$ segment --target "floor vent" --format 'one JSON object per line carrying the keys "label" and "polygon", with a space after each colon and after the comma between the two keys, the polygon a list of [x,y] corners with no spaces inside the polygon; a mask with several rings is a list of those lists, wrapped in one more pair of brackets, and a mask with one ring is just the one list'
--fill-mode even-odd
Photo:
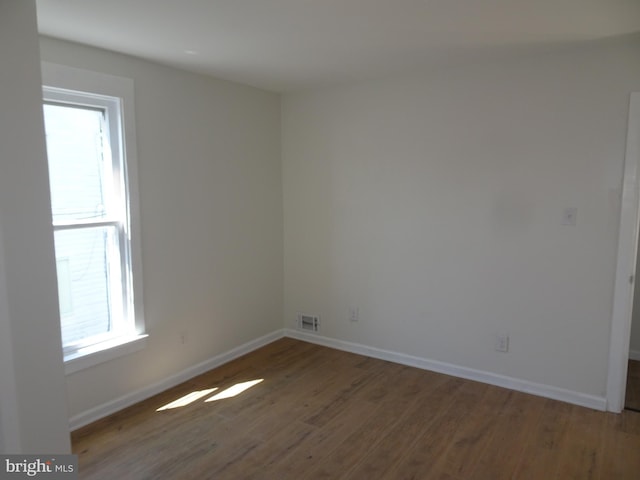
{"label": "floor vent", "polygon": [[298,314],[298,328],[301,330],[317,332],[319,329],[319,316],[310,315],[304,314]]}

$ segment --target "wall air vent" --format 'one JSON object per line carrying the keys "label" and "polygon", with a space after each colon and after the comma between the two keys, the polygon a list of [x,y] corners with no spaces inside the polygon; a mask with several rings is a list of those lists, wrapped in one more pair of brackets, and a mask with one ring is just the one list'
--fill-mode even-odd
{"label": "wall air vent", "polygon": [[298,329],[306,331],[318,332],[319,328],[319,316],[303,314],[298,314]]}

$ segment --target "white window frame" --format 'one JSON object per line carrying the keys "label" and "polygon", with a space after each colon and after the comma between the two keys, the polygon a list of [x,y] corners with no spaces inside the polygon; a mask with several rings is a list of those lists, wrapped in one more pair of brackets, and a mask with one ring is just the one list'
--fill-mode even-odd
{"label": "white window frame", "polygon": [[[123,317],[124,327],[98,341],[78,342],[64,347],[65,372],[69,374],[144,348],[146,340],[142,294],[142,271],[138,198],[137,151],[135,131],[133,80],[121,77],[44,62],[42,68],[43,98],[45,102],[64,103],[75,105],[99,106],[108,112],[109,132],[116,137],[111,139],[115,175],[121,180],[118,185],[122,194],[118,196],[126,202],[121,207],[125,213],[126,221],[121,222],[108,219],[90,223],[86,226],[116,225],[119,231],[123,292]],[[56,230],[76,227],[60,223],[52,227]]]}

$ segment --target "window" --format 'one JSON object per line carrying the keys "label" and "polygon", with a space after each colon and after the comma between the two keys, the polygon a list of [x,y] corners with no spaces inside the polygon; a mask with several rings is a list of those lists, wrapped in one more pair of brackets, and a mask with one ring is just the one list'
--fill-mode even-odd
{"label": "window", "polygon": [[46,136],[63,348],[68,373],[141,347],[144,334],[140,281],[141,276],[136,194],[135,141],[132,116],[133,86],[131,80],[44,63],[43,68],[43,107]]}

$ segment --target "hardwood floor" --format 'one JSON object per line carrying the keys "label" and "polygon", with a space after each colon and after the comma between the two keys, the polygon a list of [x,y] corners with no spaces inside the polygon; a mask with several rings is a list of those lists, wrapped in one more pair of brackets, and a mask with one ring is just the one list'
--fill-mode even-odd
{"label": "hardwood floor", "polygon": [[625,400],[625,408],[627,408],[640,411],[640,361],[634,360],[629,360],[627,376],[627,386]]}
{"label": "hardwood floor", "polygon": [[[495,480],[504,479],[640,479],[640,414],[626,411],[619,415],[605,413],[487,385],[317,346],[285,338],[73,433],[73,451],[79,455],[80,479],[384,479]],[[187,406],[155,411],[190,393],[217,388]],[[263,379],[235,397],[206,401],[236,384]]]}

